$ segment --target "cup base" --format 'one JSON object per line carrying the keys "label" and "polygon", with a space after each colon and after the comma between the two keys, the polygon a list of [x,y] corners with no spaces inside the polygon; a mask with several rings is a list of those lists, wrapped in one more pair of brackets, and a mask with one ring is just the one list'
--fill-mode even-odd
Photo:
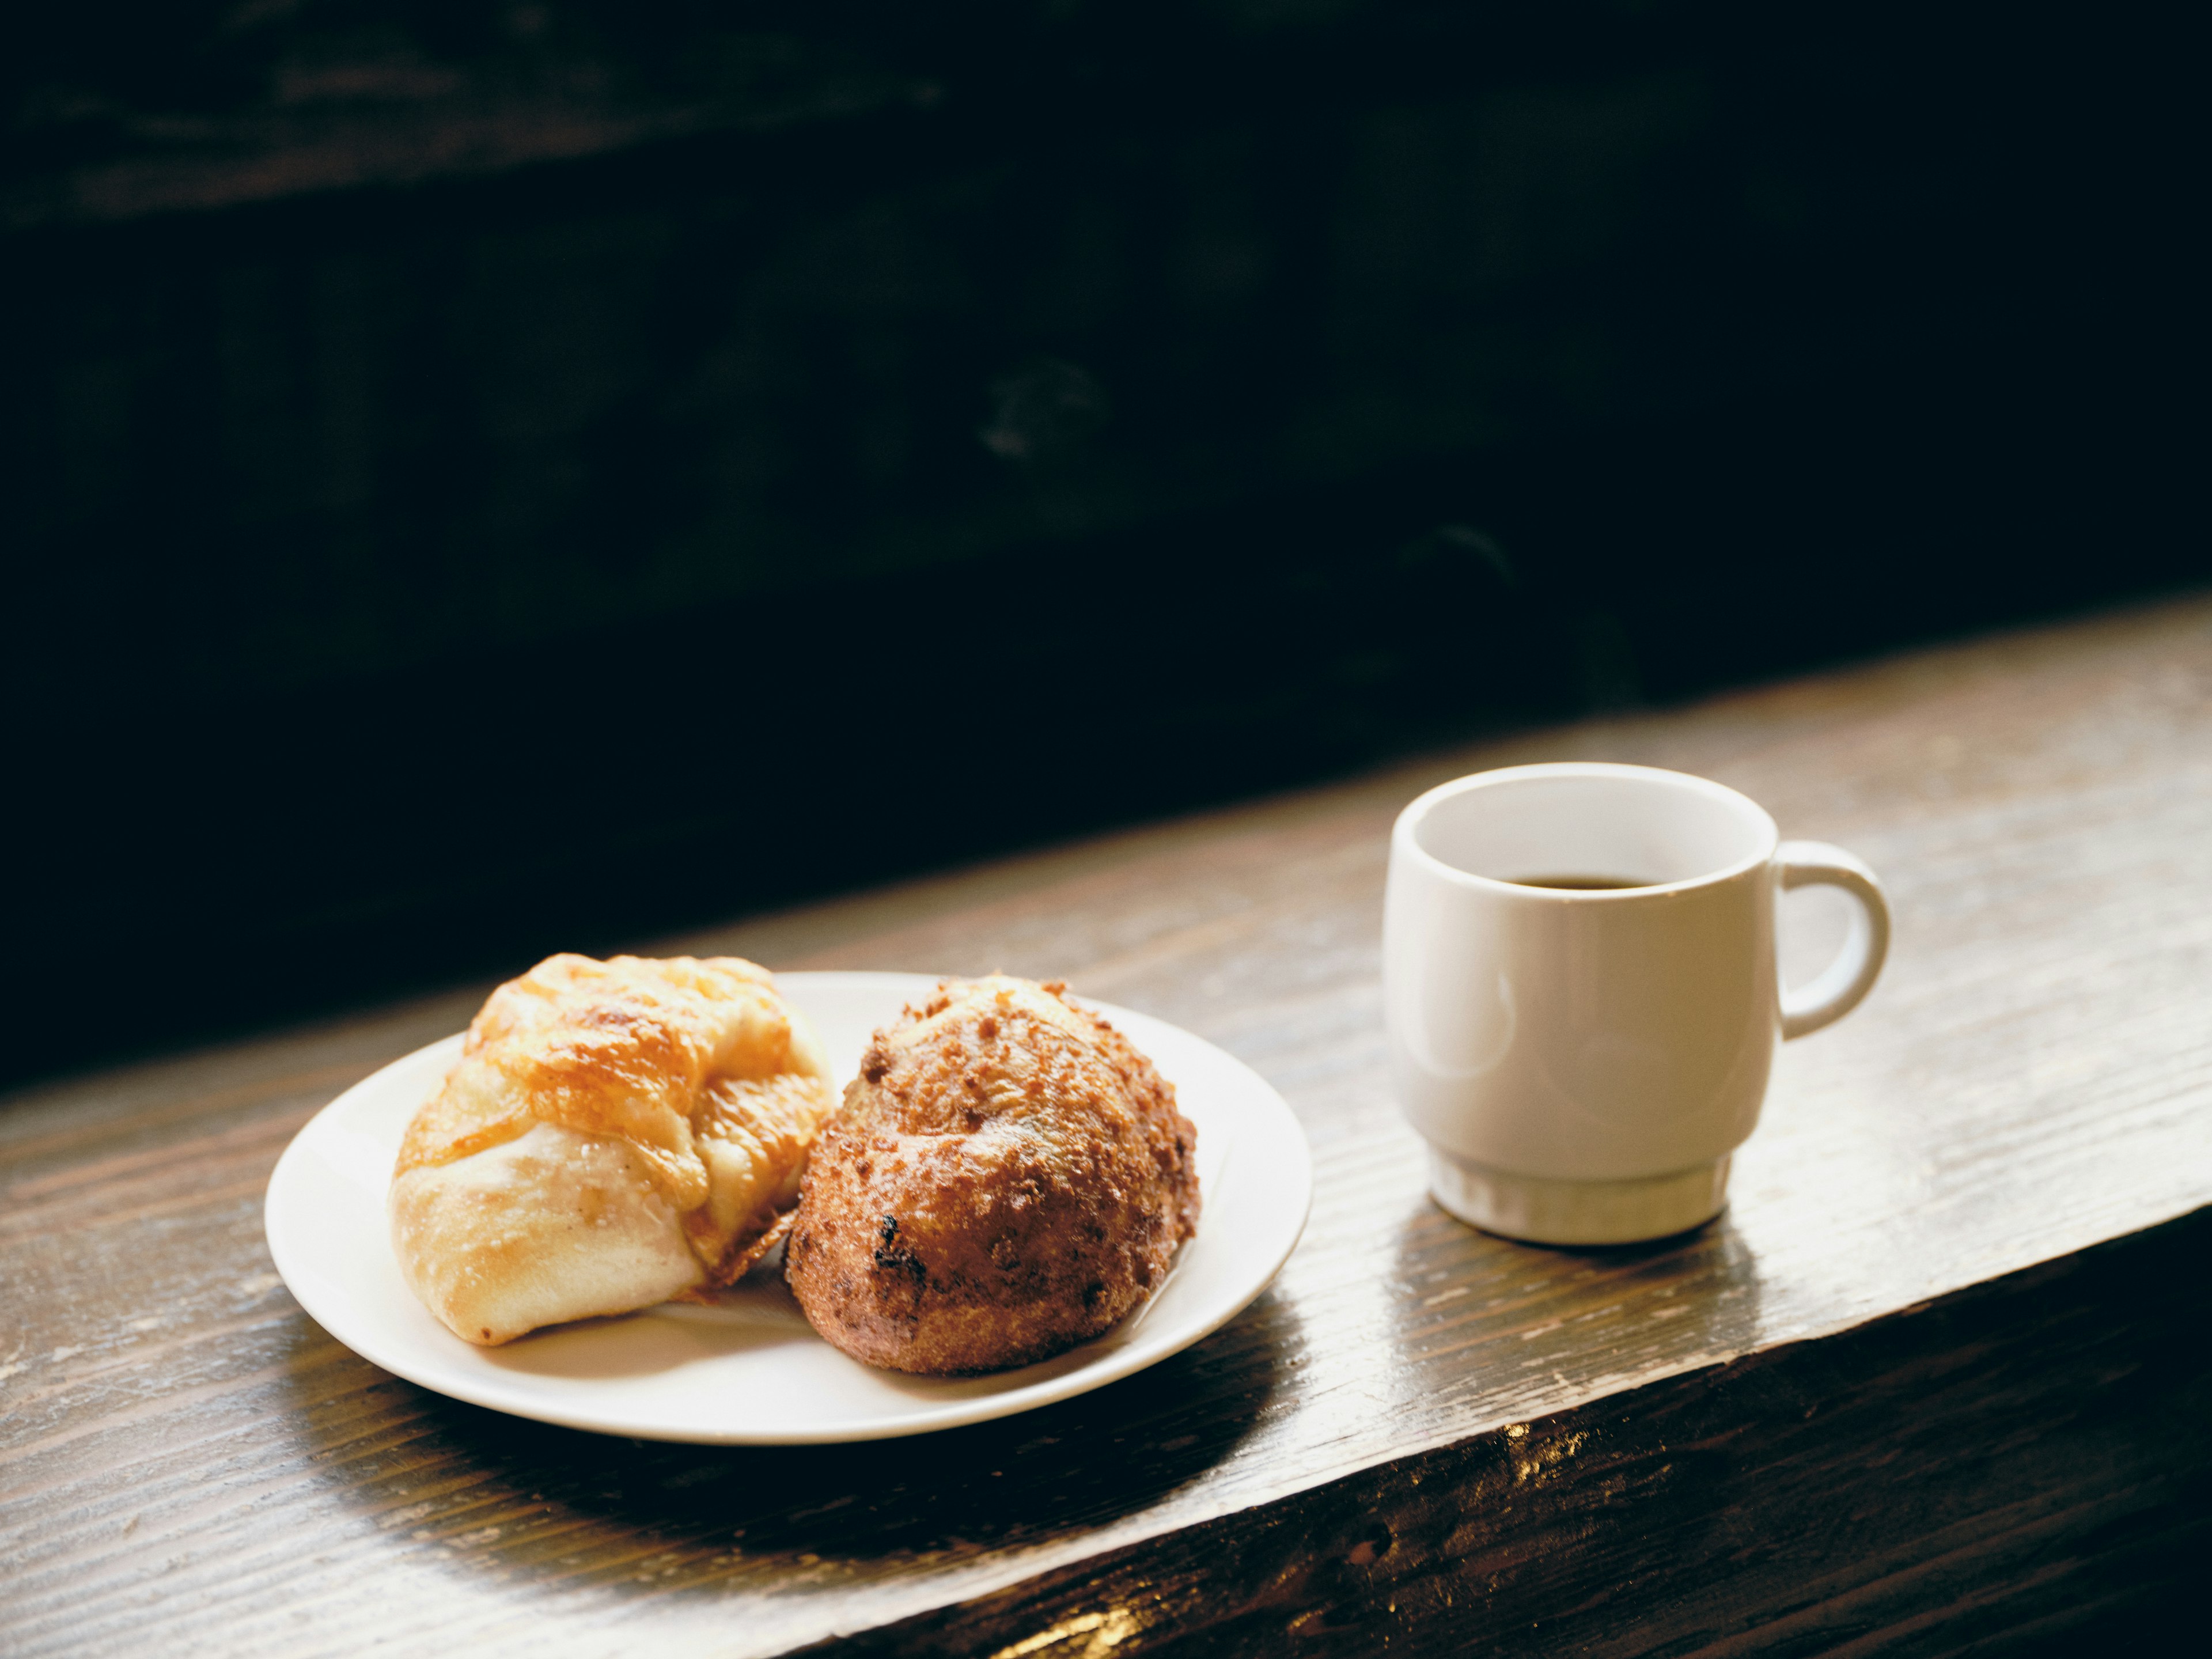
{"label": "cup base", "polygon": [[1712,1218],[1725,1205],[1730,1157],[1666,1175],[1628,1180],[1565,1181],[1522,1176],[1460,1161],[1431,1148],[1431,1191],[1439,1206],[1462,1221],[1511,1239],[1549,1245],[1606,1245],[1644,1242],[1687,1231]]}

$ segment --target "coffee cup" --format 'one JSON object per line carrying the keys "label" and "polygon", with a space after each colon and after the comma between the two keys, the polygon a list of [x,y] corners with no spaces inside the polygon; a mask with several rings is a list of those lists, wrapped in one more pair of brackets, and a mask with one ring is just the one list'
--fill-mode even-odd
{"label": "coffee cup", "polygon": [[[1571,763],[1498,769],[1432,788],[1404,809],[1393,830],[1385,908],[1383,984],[1391,1068],[1399,1102],[1430,1148],[1431,1194],[1446,1211],[1486,1231],[1548,1245],[1603,1245],[1662,1237],[1707,1222],[1724,1206],[1731,1157],[1757,1125],[1777,1042],[1817,1030],[1856,1006],[1881,972],[1890,926],[1876,876],[1852,854],[1820,842],[1782,842],[1772,817],[1738,791],[1686,774],[1628,765]],[[1777,893],[1809,884],[1835,885],[1856,900],[1849,933],[1832,964],[1800,990],[1784,990],[1777,968]]]}

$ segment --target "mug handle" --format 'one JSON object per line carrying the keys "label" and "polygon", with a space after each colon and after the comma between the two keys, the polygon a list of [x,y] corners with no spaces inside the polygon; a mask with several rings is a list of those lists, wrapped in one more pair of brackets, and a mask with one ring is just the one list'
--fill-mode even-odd
{"label": "mug handle", "polygon": [[1848,852],[1826,842],[1795,841],[1780,843],[1774,858],[1782,890],[1823,884],[1841,888],[1857,901],[1849,934],[1834,960],[1817,977],[1796,991],[1784,990],[1781,998],[1782,1036],[1787,1041],[1818,1030],[1849,1013],[1870,990],[1884,963],[1889,941],[1890,919],[1884,895],[1873,870]]}

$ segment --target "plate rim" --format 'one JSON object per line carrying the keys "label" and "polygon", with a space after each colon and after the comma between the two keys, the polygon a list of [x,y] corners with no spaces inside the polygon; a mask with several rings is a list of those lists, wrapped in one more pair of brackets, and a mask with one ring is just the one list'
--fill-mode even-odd
{"label": "plate rim", "polygon": [[[1172,1358],[1227,1326],[1271,1286],[1302,1240],[1312,1211],[1312,1153],[1303,1127],[1279,1091],[1253,1068],[1220,1046],[1170,1021],[1077,993],[1076,998],[1111,1021],[1132,1020],[1165,1026],[1213,1053],[1255,1085],[1255,1104],[1279,1119],[1297,1176],[1297,1218],[1253,1282],[1188,1329],[1157,1348],[1134,1341],[1064,1373],[1012,1389],[945,1403],[908,1415],[853,1426],[711,1432],[568,1408],[559,1403],[489,1397],[496,1389],[471,1388],[469,1378],[428,1375],[379,1341],[372,1322],[356,1321],[351,1309],[319,1306],[301,1290],[313,1254],[291,1237],[279,1213],[280,1192],[313,1154],[308,1143],[319,1127],[349,1099],[391,1072],[465,1036],[451,1033],[394,1058],[353,1083],[319,1109],[291,1138],[271,1171],[263,1201],[264,1234],[276,1272],[301,1310],[339,1344],[371,1364],[442,1396],[514,1417],[582,1431],[667,1443],[711,1445],[787,1445],[851,1443],[939,1431],[1012,1416],[1088,1393]],[[890,970],[793,969],[775,978],[837,982],[910,994],[927,990],[945,978],[970,977]],[[1247,1135],[1233,1138],[1221,1172],[1225,1176]]]}

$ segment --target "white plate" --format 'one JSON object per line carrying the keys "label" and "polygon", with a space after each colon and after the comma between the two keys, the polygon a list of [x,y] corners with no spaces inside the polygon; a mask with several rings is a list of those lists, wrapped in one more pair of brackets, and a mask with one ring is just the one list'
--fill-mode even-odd
{"label": "white plate", "polygon": [[[1016,1413],[1092,1389],[1173,1355],[1225,1324],[1269,1285],[1298,1240],[1309,1212],[1310,1151],[1295,1117],[1272,1088],[1241,1062],[1182,1029],[1136,1012],[1094,1004],[1158,1064],[1197,1131],[1202,1217],[1162,1289],[1113,1332],[1044,1363],[982,1377],[929,1379],[870,1368],[844,1356],[814,1334],[776,1272],[756,1272],[713,1306],[676,1304],[542,1331],[498,1348],[478,1348],[451,1335],[406,1290],[387,1240],[386,1194],[403,1129],[459,1054],[459,1034],[393,1062],[340,1096],[301,1130],[279,1162],[268,1188],[264,1226],[276,1267],[301,1305],[337,1340],[365,1358],[422,1386],[465,1401],[541,1421],[637,1437],[708,1443],[799,1443],[860,1440],[923,1432]],[[778,988],[815,1024],[842,1081],[854,1075],[868,1036],[937,981],[933,976],[880,973],[787,973],[776,975]]]}

